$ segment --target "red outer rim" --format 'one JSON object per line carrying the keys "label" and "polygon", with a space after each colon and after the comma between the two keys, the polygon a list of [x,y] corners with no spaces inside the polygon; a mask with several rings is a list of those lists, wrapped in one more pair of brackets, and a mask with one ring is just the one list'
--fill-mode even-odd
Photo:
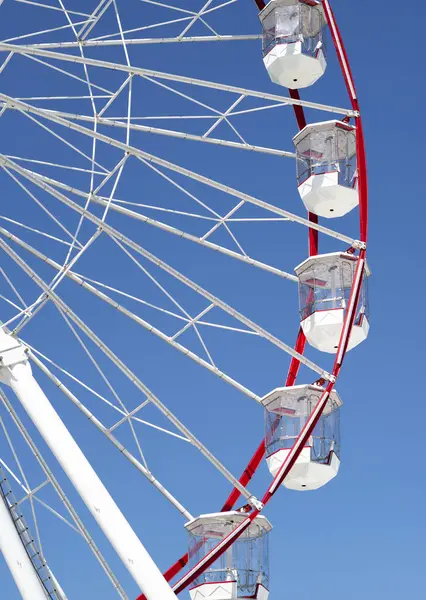
{"label": "red outer rim", "polygon": [[[366,247],[368,228],[368,185],[365,143],[358,99],[353,78],[345,48],[329,0],[321,0],[353,110],[359,113],[355,116],[358,177],[360,228],[360,240],[363,244],[358,257],[356,270],[331,378],[328,382],[321,398],[305,425],[262,499],[263,506],[267,504],[280,486],[293,466],[314,429],[327,403],[329,395],[334,387],[345,357],[351,331],[353,327],[365,269]],[[232,544],[248,527],[261,511],[253,510],[242,523],[238,526],[172,587],[177,595],[189,585],[224,553]],[[265,444],[263,438],[240,478],[240,483],[247,485],[259,466],[265,454]],[[163,574],[168,582],[188,564],[188,554],[186,553]],[[294,385],[301,363],[293,357],[291,361],[286,381],[286,386]],[[309,229],[309,256],[316,255],[318,251],[318,231]],[[240,496],[240,492],[234,488],[223,506],[222,511],[231,510]],[[302,106],[294,106],[295,116],[300,130],[307,124]],[[294,348],[301,354],[305,351],[306,339],[300,327]],[[260,11],[266,6],[264,0],[254,0]],[[293,99],[300,99],[298,90],[288,90]],[[309,220],[317,224],[318,220],[317,215],[309,212]],[[142,593],[136,600],[146,600]]]}

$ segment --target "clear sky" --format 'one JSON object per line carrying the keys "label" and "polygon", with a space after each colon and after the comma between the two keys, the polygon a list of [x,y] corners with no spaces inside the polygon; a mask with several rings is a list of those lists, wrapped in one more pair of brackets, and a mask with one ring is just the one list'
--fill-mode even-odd
{"label": "clear sky", "polygon": [[[423,156],[412,144],[424,134],[422,94],[425,88],[421,24],[426,18],[424,3],[412,4],[402,20],[401,3],[333,2],[354,73],[364,120],[369,167],[370,201],[369,264],[372,271],[370,290],[371,330],[367,341],[348,355],[337,387],[342,399],[342,463],[338,478],[316,493],[279,492],[264,512],[274,526],[270,541],[271,600],[421,598],[425,543],[424,394],[422,390],[425,329],[419,299],[426,289],[419,277],[424,242]],[[262,437],[263,413],[257,404],[75,286],[65,280],[57,290],[73,308],[238,477]],[[296,285],[157,230],[113,214],[106,221],[291,345],[298,327]],[[187,548],[182,519],[43,375],[34,369],[38,379],[161,568],[165,569]],[[305,213],[296,189],[294,162],[285,158],[221,148],[137,132],[131,135],[131,144],[300,215]],[[270,83],[262,65],[260,40],[243,42],[135,46],[130,49],[130,61],[135,65],[283,95],[287,92]],[[150,468],[194,515],[219,510],[231,487],[188,444],[136,424]],[[118,597],[79,536],[37,503],[37,510],[44,550],[70,600]],[[218,367],[261,396],[284,382],[289,357],[257,337],[206,327],[205,340]],[[116,400],[56,310],[48,304],[21,334],[23,338],[116,404]],[[105,235],[98,240],[74,270],[169,310],[179,311]],[[232,228],[248,254],[289,272],[306,257],[306,230],[298,224],[279,223],[233,223]],[[7,110],[0,119],[0,153],[87,168],[89,162],[16,111]],[[21,98],[84,94],[84,84],[27,59],[15,56],[0,76],[0,92]],[[208,212],[136,159],[129,159],[115,197],[209,216]],[[291,150],[296,126],[289,106],[235,118],[235,125],[249,143]],[[133,112],[134,116],[205,115],[207,110],[140,78],[133,81]],[[5,172],[0,172],[2,215],[62,238],[67,237]],[[0,40],[34,31],[66,24],[63,14],[8,0],[0,7]],[[18,408],[43,453],[131,597],[138,592],[38,435]],[[223,33],[258,33],[260,29],[254,0],[241,0],[209,16],[209,23]],[[329,39],[330,61],[325,77],[313,88],[303,91],[302,98],[337,106],[349,106]],[[119,3],[124,30],[170,18],[171,11],[134,0]],[[88,346],[128,408],[136,408],[144,399],[90,342]],[[143,265],[193,316],[209,305],[145,261]],[[2,219],[1,225],[58,261],[65,259],[64,246]],[[184,323],[118,296],[110,295],[171,335]],[[2,408],[1,413],[33,487],[44,478]],[[192,181],[186,188],[223,215],[235,205],[235,200]],[[200,236],[210,222],[146,209],[140,212]],[[109,427],[121,416],[74,383],[66,384]],[[27,301],[35,300],[40,291],[2,254],[0,264]],[[151,120],[135,122],[203,135],[212,120]],[[79,218],[29,182],[25,185],[72,231]],[[29,164],[31,168],[81,189],[89,189],[89,175]],[[199,88],[190,90],[196,100],[225,111],[238,96]],[[18,600],[18,593],[4,563],[0,560],[0,600]],[[98,86],[115,91],[126,76],[93,69],[89,72]],[[46,121],[51,128],[90,156],[91,141]],[[91,114],[88,99],[54,103],[56,110]],[[123,153],[101,145],[97,151],[98,161],[111,169]],[[356,213],[328,225],[358,238]],[[264,464],[249,488],[260,497],[271,479]],[[20,249],[19,253],[47,281],[55,272]],[[187,331],[178,341],[205,357],[194,331]],[[123,61],[115,48],[86,51],[89,57]],[[9,445],[0,433],[0,457],[18,473]],[[39,498],[66,516],[52,490],[46,486]],[[242,325],[214,308],[210,322],[237,327]],[[152,406],[139,413],[142,418],[170,428]],[[92,32],[93,37],[111,32],[113,11]],[[222,227],[210,240],[236,251]],[[97,3],[67,0],[66,8],[85,12]],[[43,36],[42,41],[73,40],[72,34],[67,30]],[[152,35],[177,35],[184,26],[180,23],[156,30]],[[320,238],[321,251],[344,250],[338,241]],[[130,431],[119,428],[116,436],[137,453]],[[126,113],[125,95],[105,115],[112,117]],[[98,131],[125,142],[125,132],[105,126]],[[239,141],[223,122],[213,135]],[[309,358],[330,369],[330,359],[308,349]],[[200,10],[202,3],[197,0],[173,1],[173,5]],[[244,206],[240,217],[271,216]],[[3,300],[0,318],[4,321],[15,313]],[[302,368],[299,382],[312,382],[317,376]],[[80,65],[64,65],[74,76],[85,77]],[[328,115],[309,110],[308,121],[326,120]],[[1,278],[1,294],[13,298],[9,285]],[[95,229],[85,223],[81,239],[86,241]],[[208,30],[197,23],[192,35],[206,35]],[[255,100],[245,100],[240,109],[259,106]],[[53,103],[33,100],[34,105],[52,109]],[[22,508],[33,528],[28,502]],[[173,84],[176,90],[188,94],[188,86]],[[112,191],[112,181],[103,189],[106,196]],[[413,412],[408,411],[408,397],[414,400]],[[23,496],[17,484],[13,484],[17,497]],[[97,100],[98,111],[106,100]]]}

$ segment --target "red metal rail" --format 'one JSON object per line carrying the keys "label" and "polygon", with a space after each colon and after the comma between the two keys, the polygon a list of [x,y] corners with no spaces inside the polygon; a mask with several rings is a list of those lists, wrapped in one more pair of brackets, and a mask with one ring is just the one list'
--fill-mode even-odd
{"label": "red metal rail", "polygon": [[[332,373],[332,379],[327,383],[324,393],[298,437],[280,469],[269,486],[262,500],[264,506],[269,502],[290,471],[313,431],[326,405],[330,394],[334,387],[344,359],[355,318],[365,270],[366,247],[360,250],[346,315]],[[353,109],[358,113],[355,117],[356,132],[360,225],[360,241],[366,244],[368,229],[368,186],[365,144],[357,94],[346,51],[329,0],[323,0],[322,3],[331,34]],[[198,577],[225,552],[259,514],[260,510],[253,510],[242,523],[214,548],[172,588],[177,595]],[[265,443],[263,439],[250,460],[239,480],[242,485],[247,485],[257,470],[265,454]],[[168,582],[179,573],[188,563],[188,554],[186,553],[163,574]],[[300,361],[292,357],[286,381],[286,386],[294,385],[300,366]],[[318,254],[318,230],[309,229],[309,256]],[[231,510],[240,496],[240,492],[234,488],[221,509],[223,511]],[[293,104],[296,119],[300,130],[306,125],[303,107]],[[300,328],[294,348],[302,355],[307,341]],[[292,99],[300,99],[298,90],[288,90]],[[265,0],[255,0],[259,10],[265,7]],[[309,220],[318,223],[318,216],[309,212]],[[144,595],[140,595],[136,600],[146,600]]]}

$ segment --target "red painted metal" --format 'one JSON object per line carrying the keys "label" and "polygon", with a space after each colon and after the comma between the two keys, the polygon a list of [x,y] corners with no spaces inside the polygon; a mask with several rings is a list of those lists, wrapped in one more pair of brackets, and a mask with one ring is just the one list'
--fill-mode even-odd
{"label": "red painted metal", "polygon": [[[339,361],[337,353],[332,373],[333,378],[328,383],[317,405],[310,416],[278,472],[261,500],[265,507],[282,483],[294,465],[303,448],[308,441],[326,406],[329,396],[332,391],[341,368],[344,356],[344,350],[347,346],[349,338],[355,318],[357,305],[362,284],[362,278],[365,262],[365,251],[362,250],[359,257],[357,269],[359,276],[354,279],[354,285],[351,292],[339,347],[343,349],[343,355]],[[172,588],[178,594],[189,585],[220,557],[249,526],[252,521],[260,514],[260,510],[254,510],[250,515],[213,549]]]}
{"label": "red painted metal", "polygon": [[[358,177],[359,206],[360,222],[360,241],[367,243],[368,225],[368,179],[365,143],[361,115],[357,115],[355,119],[357,134],[356,139]],[[323,6],[325,15],[330,28],[331,34],[352,106],[354,111],[360,111],[359,102],[352,73],[343,40],[336,22],[329,0],[323,0]]]}
{"label": "red painted metal", "polygon": [[[293,107],[299,129],[302,130],[307,124],[304,112],[303,106],[293,104]],[[294,100],[300,100],[300,95],[298,89],[289,89],[289,93],[290,97]]]}
{"label": "red painted metal", "polygon": [[[318,230],[314,229],[310,229],[308,234],[309,238],[308,244],[309,242],[309,256],[313,256],[318,254],[318,241],[319,237],[318,234]],[[315,224],[319,223],[318,222],[318,217],[316,214],[309,212],[308,215],[309,221]]]}
{"label": "red painted metal", "polygon": [[[269,502],[290,471],[317,424],[327,403],[329,395],[333,389],[344,359],[355,318],[363,280],[366,250],[362,248],[358,258],[358,262],[338,349],[332,372],[333,379],[328,382],[323,395],[295,442],[286,459],[262,498],[263,506]],[[247,528],[261,511],[253,510],[245,521],[241,524],[214,548],[172,588],[178,594],[189,585],[220,557]],[[361,118],[359,114],[355,118],[357,134],[357,154],[360,221],[360,240],[366,243],[368,227],[368,186],[365,144]],[[345,48],[332,11],[329,0],[323,0],[322,3],[352,105],[354,111],[359,111],[359,104]],[[265,454],[265,444],[263,439],[242,475],[239,481],[245,485],[251,480]],[[188,563],[188,554],[184,554],[164,575],[168,582]],[[301,362],[292,357],[287,378],[286,385],[294,385]],[[316,255],[318,251],[318,231],[309,229],[309,256]],[[231,510],[241,494],[234,488],[221,510]],[[300,129],[307,124],[302,106],[293,105],[296,118]],[[294,349],[303,355],[306,339],[300,328]],[[298,90],[289,90],[292,99],[301,99]],[[309,212],[309,218],[314,224],[318,222],[318,216]],[[261,11],[265,5],[264,0],[254,0]],[[140,595],[136,600],[146,600],[144,595]]]}
{"label": "red painted metal", "polygon": [[[264,457],[265,453],[265,442],[263,437],[261,442],[243,472],[239,480],[242,485],[246,486],[253,477]],[[188,564],[189,558],[188,552],[182,556],[163,574],[166,580],[170,581]],[[286,381],[286,386],[294,385],[300,366],[300,361],[293,357],[291,361]],[[234,488],[221,509],[221,512],[232,510],[241,495],[240,491]],[[294,348],[298,353],[303,354],[306,343],[306,337],[300,327]],[[139,600],[147,600],[143,594],[136,599]]]}
{"label": "red painted metal", "polygon": [[[265,455],[265,441],[263,438],[239,480],[242,485],[246,486],[254,475]],[[300,365],[300,361],[293,357],[291,361],[285,385],[288,386],[294,385]],[[232,510],[241,494],[235,487],[220,511]],[[300,327],[294,348],[298,353],[303,354],[306,342],[305,335]]]}
{"label": "red painted metal", "polygon": [[[318,231],[315,229],[309,229],[309,255],[312,256],[318,254]],[[297,123],[300,131],[307,125],[307,123],[303,107],[303,106],[293,104],[293,108]],[[289,93],[291,98],[295,100],[300,100],[300,95],[298,89],[289,89]],[[308,215],[309,221],[315,224],[319,223],[318,222],[318,216],[313,213],[309,212]]]}
{"label": "red painted metal", "polygon": [[[263,437],[261,442],[243,472],[239,480],[242,485],[246,486],[253,477],[264,457],[265,453],[265,441]],[[166,580],[170,581],[188,564],[189,558],[188,552],[182,556],[163,574]],[[300,361],[293,357],[290,364],[285,385],[288,386],[294,385],[300,366]],[[229,511],[233,509],[241,494],[235,487],[220,510],[222,512]],[[306,343],[306,337],[300,327],[294,348],[298,353],[303,354]],[[136,599],[139,600],[147,600],[143,594]]]}

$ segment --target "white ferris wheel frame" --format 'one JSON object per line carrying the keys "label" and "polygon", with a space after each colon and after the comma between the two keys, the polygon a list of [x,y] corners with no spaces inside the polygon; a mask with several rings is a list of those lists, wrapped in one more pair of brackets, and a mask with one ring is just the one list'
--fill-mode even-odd
{"label": "white ferris wheel frame", "polygon": [[[366,262],[368,207],[367,168],[361,114],[351,69],[329,0],[321,0],[352,107],[345,109],[302,100],[296,89],[284,96],[137,67],[131,64],[126,48],[137,44],[227,42],[259,39],[259,35],[220,35],[203,20],[206,15],[236,1],[228,0],[212,8],[213,0],[207,0],[197,14],[154,0],[142,0],[149,4],[169,7],[185,15],[179,18],[185,26],[179,36],[167,38],[124,38],[116,0],[101,0],[91,15],[83,15],[80,30],[71,20],[71,13],[59,0],[60,7],[76,37],[76,42],[27,44],[23,39],[0,42],[0,51],[7,55],[0,67],[0,76],[15,54],[32,60],[79,64],[85,69],[92,104],[95,94],[87,76],[87,67],[123,72],[127,77],[118,90],[110,94],[103,110],[93,116],[43,109],[26,100],[0,93],[0,116],[6,111],[18,111],[34,121],[58,125],[91,138],[94,149],[97,143],[107,144],[123,152],[123,159],[110,171],[103,170],[92,155],[92,179],[97,168],[107,180],[116,179],[111,197],[102,196],[101,188],[86,192],[22,166],[23,161],[12,156],[0,155],[0,167],[29,195],[33,194],[23,181],[47,193],[96,227],[96,233],[84,244],[61,223],[57,223],[71,240],[67,260],[60,264],[5,228],[0,226],[0,249],[40,288],[40,296],[30,307],[19,301],[17,315],[3,326],[6,333],[0,339],[0,378],[16,395],[144,594],[137,599],[174,598],[227,550],[261,512],[287,476],[321,416],[341,370],[355,318]],[[240,479],[234,476],[74,311],[55,290],[65,278],[72,281],[255,401],[260,402],[259,396],[216,366],[205,348],[209,361],[191,351],[177,340],[188,328],[215,324],[202,321],[213,307],[217,307],[238,321],[241,332],[261,337],[291,356],[291,362],[286,385],[294,385],[301,363],[311,369],[324,384],[324,393],[277,474],[260,500],[246,488],[264,455],[263,439]],[[329,373],[304,356],[305,338],[301,329],[294,347],[289,345],[106,222],[107,212],[112,211],[293,282],[298,281],[294,275],[247,255],[240,246],[237,251],[209,241],[210,234],[221,225],[227,226],[244,203],[264,209],[276,218],[308,227],[310,255],[318,253],[318,234],[322,233],[348,245],[357,256],[357,265],[342,332],[333,367]],[[30,361],[39,368],[112,443],[172,504],[185,518],[192,519],[191,514],[158,480],[146,466],[115,438],[113,431],[124,422],[130,423],[148,402],[156,406],[180,433],[167,432],[195,446],[232,485],[233,490],[221,510],[231,510],[241,495],[247,500],[249,511],[245,520],[172,587],[168,583],[189,561],[186,553],[163,576],[32,375]],[[306,124],[304,108],[329,112],[354,120],[356,128],[360,226],[359,238],[355,239],[319,224],[314,214],[304,218],[134,146],[130,142],[130,132],[134,131],[291,158],[295,152],[249,144],[237,132],[238,142],[210,137],[217,125],[235,115],[245,113],[238,105],[249,97],[272,103],[262,109],[285,105],[292,106],[300,129]],[[81,344],[83,334],[145,395],[146,400],[131,412],[122,409],[119,421],[108,429],[51,370],[56,363],[25,342],[20,330],[49,302],[55,306]],[[141,268],[134,255],[142,257],[205,299],[209,305],[196,316],[180,316],[183,326],[172,337],[116,301],[109,293],[118,292],[78,273],[74,268],[80,257],[102,235],[106,235]],[[174,173],[225,193],[239,202],[224,216],[212,215],[212,229],[198,236],[111,200],[129,155],[153,169],[175,186],[180,187],[167,173]],[[239,95],[228,109],[211,115],[213,123],[203,136],[132,122],[129,115],[119,120],[101,116],[125,89],[130,97],[133,77],[147,79],[195,102],[190,96],[169,87],[169,82],[216,90]],[[5,503],[0,500],[0,546],[24,600],[45,600],[47,591],[42,579],[36,575],[31,558],[10,519]],[[61,498],[77,529],[84,537],[122,598],[127,598],[126,594],[47,464],[3,390],[0,399],[46,475],[46,483],[51,484]],[[118,39],[87,39],[94,26],[111,5],[116,12],[119,29]],[[85,47],[122,46],[126,57],[125,64],[88,58],[84,53]],[[14,249],[13,244],[52,267],[57,274],[51,283],[46,283]],[[97,131],[98,125],[125,130],[128,139],[123,142]],[[199,19],[213,32],[208,36],[186,35]],[[86,209],[90,202],[105,208],[102,219]],[[55,598],[66,599],[65,594],[55,579]],[[25,578],[12,564],[18,558],[26,573]],[[19,293],[2,269],[3,275],[19,300]],[[70,198],[71,193],[84,200],[85,208]],[[78,48],[79,54],[66,54],[70,48]],[[266,5],[262,0],[254,0],[260,9]],[[31,498],[36,491],[23,487]],[[56,220],[46,207],[47,218]],[[19,0],[28,4],[38,4],[30,0]],[[47,124],[42,127],[53,133]]]}

